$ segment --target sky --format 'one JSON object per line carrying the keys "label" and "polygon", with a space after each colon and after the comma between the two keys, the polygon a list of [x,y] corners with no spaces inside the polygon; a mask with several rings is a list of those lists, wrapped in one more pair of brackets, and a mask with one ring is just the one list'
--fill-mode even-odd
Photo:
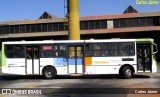
{"label": "sky", "polygon": [[[66,10],[64,6],[64,0],[0,0],[0,22],[11,21],[20,20],[24,20],[29,19],[27,20],[37,19],[46,11],[49,13],[61,18],[65,16],[66,12]],[[132,5],[137,11],[142,12],[155,12],[159,11],[160,13],[160,0],[156,0],[159,1],[159,4],[155,5],[143,4],[136,4],[136,0],[79,0],[80,17],[81,16],[93,16],[97,15],[114,14],[119,14],[123,13],[126,8],[130,5]],[[148,1],[150,0],[146,0]]]}

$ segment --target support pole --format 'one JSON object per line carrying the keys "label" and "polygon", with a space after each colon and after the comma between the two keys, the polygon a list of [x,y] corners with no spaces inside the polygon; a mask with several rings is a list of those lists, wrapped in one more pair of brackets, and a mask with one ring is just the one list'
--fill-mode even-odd
{"label": "support pole", "polygon": [[80,26],[79,11],[79,0],[68,0],[68,6],[69,20],[69,29],[68,27],[69,31],[69,38],[68,36],[69,40],[80,40]]}

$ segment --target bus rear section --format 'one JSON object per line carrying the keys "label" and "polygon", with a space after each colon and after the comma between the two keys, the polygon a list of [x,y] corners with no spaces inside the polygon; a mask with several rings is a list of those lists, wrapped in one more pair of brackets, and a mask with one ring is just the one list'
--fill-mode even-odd
{"label": "bus rear section", "polygon": [[9,74],[25,75],[26,75],[26,64],[25,51],[23,46],[18,44],[19,45],[9,44],[2,42],[2,73]]}
{"label": "bus rear section", "polygon": [[99,41],[93,40],[95,41],[87,41],[85,48],[85,60],[86,74],[119,74],[124,78],[131,78],[133,74],[134,71],[135,73],[136,63],[135,45],[135,41],[133,40],[121,40]]}

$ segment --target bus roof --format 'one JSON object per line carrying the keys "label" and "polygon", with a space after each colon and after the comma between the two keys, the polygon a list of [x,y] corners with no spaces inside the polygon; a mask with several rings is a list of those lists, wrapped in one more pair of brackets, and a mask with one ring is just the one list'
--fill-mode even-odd
{"label": "bus roof", "polygon": [[115,39],[99,39],[93,40],[95,39],[87,40],[50,40],[36,41],[14,41],[2,42],[5,44],[44,44],[59,43],[85,43],[100,42],[137,42],[135,41],[139,42],[143,42],[148,41],[153,42],[153,39],[149,38],[135,39],[117,39],[113,38]]}

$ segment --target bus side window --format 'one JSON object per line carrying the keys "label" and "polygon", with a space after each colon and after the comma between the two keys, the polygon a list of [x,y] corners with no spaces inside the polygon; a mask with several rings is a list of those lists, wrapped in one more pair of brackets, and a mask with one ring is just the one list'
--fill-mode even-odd
{"label": "bus side window", "polygon": [[54,55],[56,57],[58,57],[58,52],[55,52]]}
{"label": "bus side window", "polygon": [[41,57],[44,58],[52,58],[53,56],[53,46],[51,45],[43,45],[41,49]]}
{"label": "bus side window", "polygon": [[103,57],[108,56],[109,56],[109,52],[108,43],[102,43],[102,55]]}
{"label": "bus side window", "polygon": [[88,57],[92,55],[92,51],[86,51],[85,57],[86,56]]}
{"label": "bus side window", "polygon": [[62,57],[62,58],[66,57],[66,47],[63,45],[54,45],[53,54],[54,57]]}
{"label": "bus side window", "polygon": [[5,45],[5,53],[7,58],[25,58],[24,49],[24,47],[19,45]]}
{"label": "bus side window", "polygon": [[27,59],[32,59],[33,55],[32,52],[32,48],[26,48],[27,50]]}
{"label": "bus side window", "polygon": [[92,44],[86,44],[85,48],[86,52],[85,51],[85,56],[90,57],[92,56]]}

